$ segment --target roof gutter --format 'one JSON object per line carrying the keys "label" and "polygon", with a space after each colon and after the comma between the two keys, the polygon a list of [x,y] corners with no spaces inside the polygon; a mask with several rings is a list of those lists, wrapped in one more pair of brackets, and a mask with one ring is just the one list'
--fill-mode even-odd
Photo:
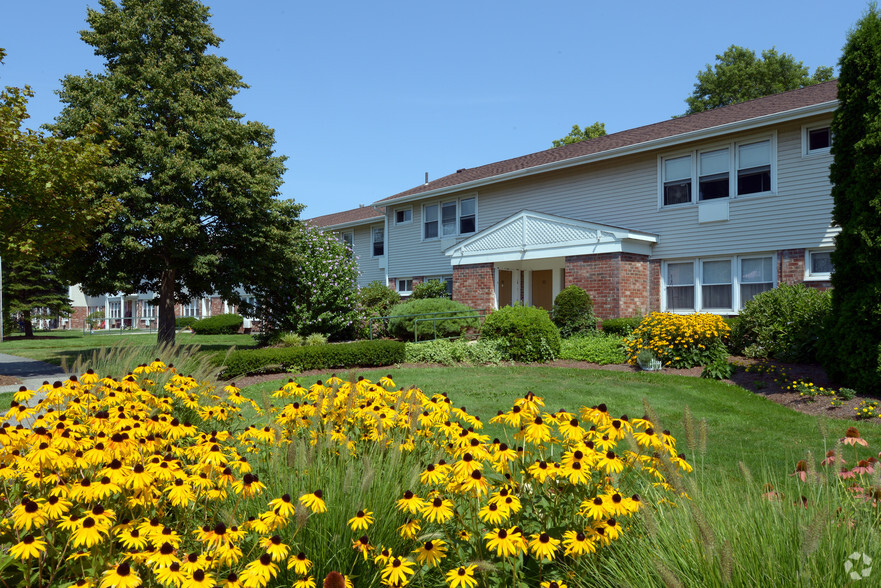
{"label": "roof gutter", "polygon": [[496,175],[454,185],[391,199],[378,200],[373,206],[386,206],[419,200],[497,183],[503,181],[525,177],[595,162],[677,145],[733,132],[745,131],[775,123],[781,123],[809,116],[834,112],[838,104],[838,100],[832,101],[780,112],[708,128],[688,132],[603,151]]}

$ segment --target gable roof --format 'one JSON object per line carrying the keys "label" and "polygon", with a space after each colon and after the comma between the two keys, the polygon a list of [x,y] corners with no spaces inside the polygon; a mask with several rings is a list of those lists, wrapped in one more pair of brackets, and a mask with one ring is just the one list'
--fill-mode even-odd
{"label": "gable roof", "polygon": [[359,206],[358,208],[316,217],[306,220],[320,228],[340,228],[362,224],[366,224],[371,221],[375,222],[384,218],[385,211],[384,207],[378,207],[379,211],[371,206]]}
{"label": "gable roof", "polygon": [[822,105],[822,111],[833,111],[837,98],[837,79],[827,82],[664,121],[611,134],[581,142],[550,149],[469,169],[461,169],[454,173],[383,199],[377,203],[412,200],[420,196],[466,188],[471,184],[483,184],[495,178],[499,180],[518,175],[525,175],[556,168],[558,164],[578,164],[595,156],[613,156],[617,151],[642,145],[648,149],[659,143],[673,142],[676,137],[689,138],[702,132],[725,132],[732,126],[752,121],[759,122],[768,117],[777,118],[785,113],[797,114]]}

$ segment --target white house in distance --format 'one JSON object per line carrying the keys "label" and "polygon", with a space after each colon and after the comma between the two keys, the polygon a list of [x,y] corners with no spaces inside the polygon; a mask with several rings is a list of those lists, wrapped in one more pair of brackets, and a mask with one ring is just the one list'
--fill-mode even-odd
{"label": "white house in distance", "polygon": [[831,135],[829,127],[837,102],[837,80],[662,122],[453,173],[360,208],[311,220],[352,244],[362,272],[361,285],[377,279],[406,295],[420,281],[439,278],[451,284],[452,297],[477,309],[490,310],[516,302],[549,308],[559,290],[575,283],[590,293],[599,318],[633,316],[655,310],[736,314],[750,298],[781,283],[801,283],[828,289],[832,269],[829,256],[838,229],[831,225],[832,198],[829,177]]}

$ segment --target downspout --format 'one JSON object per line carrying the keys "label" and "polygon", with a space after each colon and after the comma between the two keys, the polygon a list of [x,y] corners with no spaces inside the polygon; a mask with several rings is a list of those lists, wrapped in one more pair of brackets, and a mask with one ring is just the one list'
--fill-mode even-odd
{"label": "downspout", "polygon": [[[388,218],[388,212],[387,210],[383,212],[384,224],[384,254],[386,258],[384,275],[385,275],[384,283],[388,288],[389,284],[389,270],[390,252],[389,241]],[[376,204],[371,204],[372,208],[378,213],[380,212]]]}

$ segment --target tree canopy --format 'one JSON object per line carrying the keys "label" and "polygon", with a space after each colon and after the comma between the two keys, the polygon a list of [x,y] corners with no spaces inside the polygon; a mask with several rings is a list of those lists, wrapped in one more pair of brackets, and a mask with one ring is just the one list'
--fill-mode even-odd
{"label": "tree canopy", "polygon": [[685,99],[688,106],[686,115],[750,100],[785,91],[792,90],[833,79],[833,67],[820,66],[810,75],[809,68],[789,54],[777,52],[776,48],[764,50],[759,60],[754,51],[743,47],[732,45],[722,55],[716,55],[716,65],[707,64],[705,69],[697,73],[697,78],[692,95]]}
{"label": "tree canopy", "polygon": [[65,76],[59,94],[65,106],[53,128],[67,138],[82,132],[94,114],[100,121],[97,138],[117,143],[99,179],[100,188],[113,196],[119,206],[108,220],[95,227],[92,244],[71,265],[86,294],[154,292],[158,300],[160,342],[174,341],[174,303],[215,292],[236,303],[245,286],[270,274],[261,267],[283,234],[295,227],[301,206],[278,200],[285,158],[274,154],[273,130],[236,112],[229,101],[246,85],[225,59],[211,52],[222,43],[209,24],[209,9],[197,0],[158,1],[146,0],[99,0],[101,10],[88,9],[88,27],[80,36],[106,62],[102,72]]}
{"label": "tree canopy", "polygon": [[[90,228],[114,210],[115,201],[101,191],[96,181],[98,172],[109,152],[110,143],[94,140],[95,125],[90,115],[84,114],[80,128],[67,139],[24,128],[24,123],[28,119],[27,102],[34,92],[26,85],[22,88],[7,87],[0,92],[0,235],[0,257],[6,259],[41,258],[45,259],[83,247],[87,241]],[[0,66],[6,52],[0,48]]]}
{"label": "tree canopy", "polygon": [[881,14],[873,4],[849,35],[839,64],[838,105],[830,128],[834,137],[831,149],[833,160],[830,170],[833,202],[832,222],[842,230],[835,238],[835,249],[832,253],[832,318],[822,343],[821,352],[827,372],[838,380],[864,392],[877,394],[881,387],[881,264],[881,185],[878,181],[878,170],[881,164]]}
{"label": "tree canopy", "polygon": [[580,128],[579,125],[574,125],[568,135],[552,142],[554,148],[570,144],[579,142],[606,135],[605,124],[597,121],[591,125]]}

